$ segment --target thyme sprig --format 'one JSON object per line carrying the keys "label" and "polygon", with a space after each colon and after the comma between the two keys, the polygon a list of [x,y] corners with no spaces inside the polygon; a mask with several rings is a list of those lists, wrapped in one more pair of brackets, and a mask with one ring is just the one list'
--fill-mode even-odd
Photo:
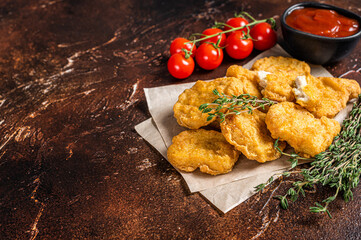
{"label": "thyme sprig", "polygon": [[[279,176],[288,177],[292,175],[299,175],[302,180],[291,180],[292,185],[284,195],[279,195],[275,197],[279,200],[282,208],[286,210],[289,206],[288,200],[294,202],[299,198],[300,194],[305,197],[306,193],[310,189],[316,189],[316,185],[319,184],[336,189],[334,194],[323,200],[322,203],[315,202],[315,205],[309,208],[312,213],[327,213],[330,218],[333,218],[328,209],[330,203],[334,201],[340,193],[342,194],[345,201],[347,202],[353,199],[353,195],[352,190],[358,186],[361,173],[361,95],[359,95],[348,117],[343,123],[340,133],[335,137],[333,142],[327,150],[311,158],[306,158],[302,157],[296,153],[287,153],[282,151],[278,146],[278,138],[274,145],[275,149],[283,155],[290,157],[291,166],[290,170],[270,177],[266,182],[255,187],[255,191],[261,191],[266,187],[276,180]],[[219,117],[223,122],[227,115],[234,114],[238,115],[242,112],[252,113],[254,109],[272,105],[278,103],[265,98],[260,99],[249,94],[242,94],[238,96],[233,95],[229,96],[219,92],[214,88],[213,93],[219,97],[211,103],[202,104],[199,108],[203,113],[208,113],[208,122],[215,117]],[[298,170],[294,170],[300,160],[312,160],[309,168],[305,168]]]}
{"label": "thyme sprig", "polygon": [[216,88],[212,92],[219,97],[211,103],[206,103],[199,106],[199,110],[204,113],[208,113],[207,121],[211,120],[215,117],[219,117],[222,123],[224,121],[226,116],[234,114],[238,115],[243,112],[247,112],[252,115],[254,109],[262,108],[264,110],[266,106],[270,106],[278,102],[270,100],[266,98],[259,99],[255,96],[249,94],[233,95],[229,96],[219,92]]}
{"label": "thyme sprig", "polygon": [[[343,126],[339,135],[335,137],[334,141],[328,149],[312,158],[313,162],[310,163],[310,167],[302,169],[299,171],[291,171],[281,174],[286,177],[292,174],[301,174],[302,181],[292,181],[293,186],[283,195],[276,196],[280,201],[281,208],[288,209],[288,199],[293,202],[297,200],[300,194],[304,196],[306,189],[315,188],[317,183],[336,189],[335,193],[322,201],[322,203],[315,202],[315,206],[309,208],[311,212],[318,213],[327,213],[330,218],[333,218],[328,209],[330,203],[335,200],[338,195],[342,193],[343,199],[347,202],[353,199],[352,189],[356,188],[359,183],[359,179],[361,174],[361,95],[359,95],[358,100],[354,105],[347,119],[343,122]],[[260,191],[273,182],[277,178],[273,175],[268,181],[255,187],[256,191]],[[291,154],[292,162],[302,158],[296,154]],[[287,155],[276,146],[274,147],[284,155]],[[293,169],[297,164],[292,164]]]}
{"label": "thyme sprig", "polygon": [[301,160],[310,160],[310,158],[307,158],[299,156],[298,154],[294,152],[292,153],[283,152],[278,146],[279,139],[276,139],[275,143],[274,144],[274,148],[283,155],[290,157],[288,160],[291,164],[291,169],[295,168],[298,164],[298,161]]}

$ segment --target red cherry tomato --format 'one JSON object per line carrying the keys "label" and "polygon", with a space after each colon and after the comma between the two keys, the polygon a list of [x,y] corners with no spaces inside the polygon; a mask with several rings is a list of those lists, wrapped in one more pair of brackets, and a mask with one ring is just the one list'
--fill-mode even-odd
{"label": "red cherry tomato", "polygon": [[[226,24],[235,28],[241,27],[246,25],[250,23],[245,19],[241,17],[234,17],[236,18],[231,18],[227,20]],[[230,27],[226,26],[224,27],[224,31],[231,29]],[[245,28],[243,28],[238,31],[242,31],[247,32],[247,29]],[[232,32],[226,34],[228,37]]]}
{"label": "red cherry tomato", "polygon": [[[190,40],[183,38],[177,38],[173,40],[170,46],[170,54],[173,55],[176,53],[183,53],[183,51],[181,49],[183,48],[189,51],[190,50],[192,49],[192,55],[191,55],[193,58],[196,51],[196,46],[191,43],[190,42],[189,44]],[[193,50],[192,48],[193,45]]]}
{"label": "red cherry tomato", "polygon": [[254,26],[250,31],[251,36],[254,40],[254,48],[261,51],[266,50],[272,47],[276,44],[277,40],[277,35],[275,31],[274,31],[269,23],[263,22],[264,23],[259,23]]}
{"label": "red cherry tomato", "polygon": [[184,55],[185,54],[180,53],[176,53],[169,58],[167,65],[169,73],[174,77],[178,79],[183,79],[189,77],[192,73],[194,69],[195,64],[193,58],[191,57],[190,56],[187,60]]}
{"label": "red cherry tomato", "polygon": [[229,56],[235,59],[243,59],[249,56],[251,53],[253,49],[253,41],[250,39],[243,39],[245,35],[244,34],[244,33],[240,31],[236,31],[231,34],[227,39],[226,47],[225,49]]}
{"label": "red cherry tomato", "polygon": [[[200,42],[202,43],[206,42],[210,42],[217,43],[218,40],[221,39],[220,42],[219,46],[221,47],[225,46],[226,40],[226,35],[224,34],[223,34],[210,38],[206,39]],[[209,28],[205,30],[204,30],[202,34],[208,36],[216,34],[222,32],[222,30],[217,28]],[[202,37],[204,37],[203,35]]]}
{"label": "red cherry tomato", "polygon": [[211,44],[208,43],[204,43],[199,46],[196,56],[196,61],[200,67],[207,70],[211,70],[217,68],[221,63],[223,59],[223,53],[222,49],[217,49]]}

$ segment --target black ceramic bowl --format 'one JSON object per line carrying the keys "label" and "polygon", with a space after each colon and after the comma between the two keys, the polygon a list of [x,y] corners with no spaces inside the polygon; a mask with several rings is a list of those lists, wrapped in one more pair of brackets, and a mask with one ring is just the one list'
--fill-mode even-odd
{"label": "black ceramic bowl", "polygon": [[333,10],[344,16],[357,20],[361,27],[361,17],[347,10],[333,6],[314,2],[305,2],[296,4],[286,9],[281,18],[281,24],[282,32],[286,47],[286,49],[293,57],[315,64],[327,64],[335,62],[342,59],[352,52],[361,36],[361,30],[355,34],[350,36],[336,38],[320,36],[301,31],[293,28],[286,24],[285,18],[294,10],[309,7]]}

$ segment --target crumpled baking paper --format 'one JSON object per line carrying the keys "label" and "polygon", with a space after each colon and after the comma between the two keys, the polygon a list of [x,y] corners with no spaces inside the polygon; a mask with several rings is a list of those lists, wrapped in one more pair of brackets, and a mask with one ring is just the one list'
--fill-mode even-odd
{"label": "crumpled baking paper", "polygon": [[[276,173],[282,172],[290,168],[290,163],[287,161],[288,157],[284,156],[274,161],[264,163],[260,163],[246,159],[242,154],[231,172],[226,174],[214,176],[202,173],[198,170],[191,173],[187,173],[179,171],[188,186],[190,192],[199,192],[213,204],[216,208],[225,213],[255,194],[254,187],[267,181],[270,177]],[[185,83],[152,88],[144,88],[144,90],[151,118],[139,124],[135,127],[136,131],[147,141],[160,152],[165,159],[167,159],[166,153],[173,137],[181,132],[187,129],[178,125],[176,120],[173,115],[173,106],[178,99],[178,96],[186,89],[191,87],[194,83]],[[250,68],[257,59],[270,56],[289,56],[278,44],[271,49],[262,53],[242,67]],[[321,66],[310,64],[311,70],[311,74],[315,76],[320,76],[333,77],[330,73]]]}

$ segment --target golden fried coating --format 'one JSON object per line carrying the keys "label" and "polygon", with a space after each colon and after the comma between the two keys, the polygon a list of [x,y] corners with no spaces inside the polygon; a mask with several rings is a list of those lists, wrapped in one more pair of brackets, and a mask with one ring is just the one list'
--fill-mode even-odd
{"label": "golden fried coating", "polygon": [[[349,79],[341,78],[334,78],[334,80],[338,82],[344,86],[346,88],[350,95],[349,96],[349,100],[356,98],[361,94],[361,90],[360,86],[357,81]],[[321,78],[323,77],[318,77]]]}
{"label": "golden fried coating", "polygon": [[[252,114],[247,113],[249,112],[244,112],[238,115],[231,115],[227,116],[225,120],[221,124],[221,130],[226,139],[230,144],[234,145],[236,149],[242,152],[247,158],[251,160],[255,160],[262,163],[269,161],[274,160],[280,157],[282,155],[274,148],[274,144],[275,140],[271,136],[266,126],[265,121],[266,114],[262,112],[255,109]],[[283,150],[286,145],[284,142],[280,142],[279,147]]]}
{"label": "golden fried coating", "polygon": [[231,171],[235,163],[239,157],[239,152],[235,150],[235,148],[225,140],[224,136],[219,132],[211,130],[197,129],[199,130],[191,130],[183,131],[172,139],[172,144],[168,149],[167,154],[169,162],[175,167],[186,172],[191,172],[199,168],[201,172],[207,173],[213,175],[223,174]]}
{"label": "golden fried coating", "polygon": [[297,76],[309,74],[311,70],[310,71],[310,66],[306,63],[293,58],[279,56],[277,57],[272,56],[264,58],[263,58],[256,61],[253,65],[251,69],[251,70],[256,71],[264,71],[277,74],[278,72],[282,72],[290,78],[294,80]]}
{"label": "golden fried coating", "polygon": [[256,74],[255,72],[242,67],[243,66],[236,65],[232,65],[227,69],[226,76],[228,77],[245,78],[251,81],[256,82],[257,82],[256,78]]}
{"label": "golden fried coating", "polygon": [[294,86],[296,77],[300,75],[310,74],[310,69],[309,65],[304,62],[292,58],[284,57],[275,57],[271,56],[257,60],[253,65],[251,69],[256,72],[256,79],[262,89],[261,94],[266,98],[276,101],[280,102],[285,101],[294,101],[295,98],[292,90]]}
{"label": "golden fried coating", "polygon": [[293,91],[294,79],[289,77],[289,76],[280,70],[277,74],[259,71],[256,78],[258,82],[262,89],[261,92],[263,97],[276,101],[280,102],[287,101],[294,101],[295,97]]}
{"label": "golden fried coating", "polygon": [[324,77],[314,77],[310,75],[300,76],[296,79],[296,86],[293,90],[295,94],[296,98],[296,102],[308,110],[318,118],[324,116],[332,118],[341,110],[345,108],[346,104],[349,100],[358,96],[361,92],[359,84],[353,80],[344,79],[340,78]]}
{"label": "golden fried coating", "polygon": [[273,138],[279,138],[280,140],[287,141],[288,144],[294,148],[296,152],[308,157],[312,157],[326,150],[331,144],[334,138],[340,131],[340,124],[335,120],[324,117],[317,119],[309,112],[307,110],[296,104],[291,102],[283,102],[272,106],[271,106],[266,116],[265,122]]}
{"label": "golden fried coating", "polygon": [[197,81],[193,87],[184,91],[179,97],[177,102],[173,108],[175,117],[179,125],[186,127],[190,129],[196,129],[209,124],[215,120],[207,121],[208,113],[202,113],[199,109],[199,105],[206,103],[210,103],[219,97],[212,92],[215,88],[221,93],[228,95],[238,95],[246,93],[259,97],[262,97],[255,83],[245,78],[240,79],[231,77],[227,77],[223,78],[218,78],[212,81],[207,82],[203,81]]}

